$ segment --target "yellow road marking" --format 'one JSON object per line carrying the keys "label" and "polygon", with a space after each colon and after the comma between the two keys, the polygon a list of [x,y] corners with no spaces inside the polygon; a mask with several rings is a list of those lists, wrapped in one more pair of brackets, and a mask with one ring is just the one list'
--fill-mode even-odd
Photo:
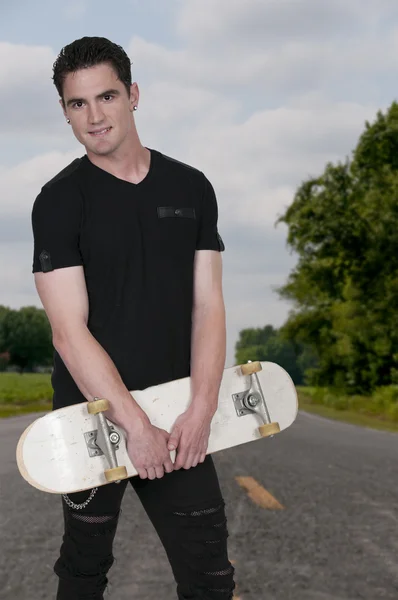
{"label": "yellow road marking", "polygon": [[237,482],[241,487],[245,488],[248,492],[249,497],[258,505],[265,509],[278,510],[285,509],[275,498],[252,477],[247,476],[235,477]]}

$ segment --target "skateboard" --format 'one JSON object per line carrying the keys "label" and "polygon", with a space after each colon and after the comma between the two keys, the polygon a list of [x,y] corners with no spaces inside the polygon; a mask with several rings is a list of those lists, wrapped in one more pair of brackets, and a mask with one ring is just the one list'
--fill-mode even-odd
{"label": "skateboard", "polygon": [[[17,464],[22,477],[35,488],[49,493],[66,494],[90,489],[138,475],[127,454],[124,429],[105,418],[110,405],[108,399],[97,399],[52,411],[37,419],[26,428],[19,439],[16,452]],[[298,403],[296,389],[289,375],[283,368],[272,362],[250,362],[224,369],[219,392],[218,407],[212,420],[207,453],[208,454],[267,437],[271,437],[287,428],[294,422],[298,411]],[[188,408],[191,399],[190,376],[140,390],[130,391],[132,396],[148,416],[152,424],[169,432],[178,416]],[[174,463],[175,457],[174,450],[170,455]]]}

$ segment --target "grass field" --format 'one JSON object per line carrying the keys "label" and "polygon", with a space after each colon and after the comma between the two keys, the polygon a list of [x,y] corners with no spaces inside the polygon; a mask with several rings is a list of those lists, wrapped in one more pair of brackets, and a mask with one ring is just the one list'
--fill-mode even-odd
{"label": "grass field", "polygon": [[299,406],[301,410],[327,418],[344,422],[365,427],[369,427],[375,429],[394,432],[398,432],[398,423],[389,421],[376,417],[359,414],[352,411],[344,410],[339,410],[326,406],[307,403],[301,399],[299,401]]}
{"label": "grass field", "polygon": [[53,392],[51,384],[51,374],[35,374],[27,373],[22,375],[15,373],[0,373],[0,417],[6,417],[35,412],[45,411],[51,409],[52,396]]}
{"label": "grass field", "polygon": [[[51,374],[30,374],[0,373],[0,418],[51,410],[52,397]],[[355,410],[350,409],[345,402],[338,403],[339,409],[332,406],[319,402],[310,389],[300,387],[298,391],[299,395],[299,409],[328,418],[377,429],[398,432],[398,421],[384,416],[361,413],[362,408],[368,404],[365,397],[362,403],[354,402]]]}

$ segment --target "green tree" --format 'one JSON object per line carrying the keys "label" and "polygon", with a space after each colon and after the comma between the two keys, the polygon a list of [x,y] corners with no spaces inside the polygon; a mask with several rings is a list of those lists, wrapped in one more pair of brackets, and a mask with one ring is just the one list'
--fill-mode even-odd
{"label": "green tree", "polygon": [[4,306],[5,305],[0,305],[0,353],[5,353],[7,350],[5,343],[4,329],[3,326],[4,320],[10,310],[9,308]]}
{"label": "green tree", "polygon": [[242,330],[236,345],[236,364],[245,364],[248,360],[255,361],[268,361],[277,363],[287,371],[292,378],[295,384],[299,384],[303,383],[304,371],[308,366],[313,364],[308,354],[303,357],[303,346],[294,343],[282,336],[278,330],[269,325],[262,328],[251,328]]}
{"label": "green tree", "polygon": [[32,306],[24,307],[19,310],[8,310],[2,321],[3,342],[6,350],[10,355],[10,364],[14,364],[20,368],[22,372],[26,370],[32,370],[34,366],[51,364],[53,352],[51,328],[48,319],[44,310]]}
{"label": "green tree", "polygon": [[379,385],[386,385],[397,379],[398,367],[398,159],[398,106],[395,102],[386,114],[378,113],[374,124],[367,124],[351,159],[337,165],[327,164],[323,174],[301,184],[291,205],[279,221],[288,225],[288,246],[298,254],[298,263],[279,293],[293,302],[293,308],[284,327],[284,334],[293,340],[310,346],[318,359],[318,366],[311,371],[311,383],[333,385],[355,392],[367,392]]}

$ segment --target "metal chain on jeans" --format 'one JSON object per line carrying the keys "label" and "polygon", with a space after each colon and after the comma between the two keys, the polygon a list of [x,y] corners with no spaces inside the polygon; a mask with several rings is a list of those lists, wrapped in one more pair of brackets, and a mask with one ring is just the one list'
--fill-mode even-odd
{"label": "metal chain on jeans", "polygon": [[99,488],[93,488],[88,498],[83,502],[79,504],[77,504],[70,500],[66,494],[63,494],[62,496],[68,506],[72,508],[77,510],[85,508],[87,506],[94,496],[98,489]]}

